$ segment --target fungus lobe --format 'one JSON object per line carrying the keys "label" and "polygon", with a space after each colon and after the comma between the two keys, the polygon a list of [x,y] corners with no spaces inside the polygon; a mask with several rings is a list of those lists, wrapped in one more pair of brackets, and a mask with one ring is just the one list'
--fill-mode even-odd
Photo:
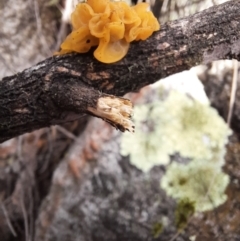
{"label": "fungus lobe", "polygon": [[57,54],[63,54],[73,52],[83,53],[87,52],[93,47],[98,46],[94,52],[94,57],[101,62],[106,63],[113,63],[122,59],[127,53],[131,42],[135,40],[144,40],[151,36],[153,32],[159,30],[160,26],[157,20],[152,13],[148,9],[149,7],[147,3],[140,3],[133,7],[131,7],[123,1],[117,2],[106,0],[87,0],[86,3],[79,3],[75,9],[71,16],[71,20],[73,28],[72,32],[67,37],[61,45],[61,51]]}

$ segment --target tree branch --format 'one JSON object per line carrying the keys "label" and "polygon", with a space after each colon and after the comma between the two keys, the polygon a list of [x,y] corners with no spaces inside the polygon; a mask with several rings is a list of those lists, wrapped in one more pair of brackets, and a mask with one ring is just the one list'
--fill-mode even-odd
{"label": "tree branch", "polygon": [[71,54],[49,58],[26,70],[13,76],[3,78],[0,82],[0,142],[33,130],[52,125],[59,124],[79,118],[85,114],[91,114],[104,119],[117,128],[123,131],[127,129],[132,131],[132,124],[128,119],[131,114],[131,103],[123,98],[118,98],[111,95],[121,96],[131,91],[136,91],[144,86],[155,82],[160,79],[181,71],[189,69],[194,66],[220,59],[235,59],[240,60],[240,0],[233,0],[221,5],[215,6],[192,16],[165,24],[152,37],[145,41],[132,43],[127,56],[122,60],[113,64],[104,64],[93,59],[92,53],[82,54]]}

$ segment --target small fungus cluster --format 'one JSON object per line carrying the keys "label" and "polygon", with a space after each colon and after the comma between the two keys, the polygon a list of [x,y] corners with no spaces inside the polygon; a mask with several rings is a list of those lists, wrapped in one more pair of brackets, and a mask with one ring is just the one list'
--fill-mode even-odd
{"label": "small fungus cluster", "polygon": [[85,53],[89,51],[91,47],[98,46],[94,52],[95,58],[101,62],[106,63],[112,63],[120,60],[126,55],[131,41],[138,40],[146,40],[152,33],[160,28],[159,23],[152,13],[152,12],[148,10],[149,7],[147,3],[140,3],[135,6],[131,7],[124,1],[118,1],[118,2],[107,0],[88,0],[84,3],[79,3],[71,16],[71,20],[73,28],[72,32],[67,37],[61,45],[61,49],[59,54],[63,54],[71,52]]}

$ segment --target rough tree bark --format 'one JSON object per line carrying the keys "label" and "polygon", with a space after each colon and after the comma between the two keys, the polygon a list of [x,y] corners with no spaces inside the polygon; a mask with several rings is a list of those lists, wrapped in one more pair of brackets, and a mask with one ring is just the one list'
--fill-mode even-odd
{"label": "rough tree bark", "polygon": [[[190,68],[197,65],[220,59],[235,59],[240,60],[240,0],[235,0],[213,7],[189,17],[165,24],[151,37],[146,41],[138,42],[132,44],[128,54],[124,59],[114,64],[107,65],[98,62],[92,58],[92,54],[73,54],[49,58],[33,67],[13,76],[3,78],[0,82],[0,143],[20,134],[44,127],[65,122],[79,118],[84,114],[92,114],[106,120],[121,130],[129,129],[123,122],[106,115],[103,108],[99,107],[99,100],[105,101],[109,97],[113,100],[120,101],[119,105],[131,107],[128,101],[110,96],[111,95],[120,96],[131,91],[137,91],[142,87],[170,75]],[[124,113],[119,113],[128,118],[131,111]],[[111,103],[107,107],[111,109]]]}

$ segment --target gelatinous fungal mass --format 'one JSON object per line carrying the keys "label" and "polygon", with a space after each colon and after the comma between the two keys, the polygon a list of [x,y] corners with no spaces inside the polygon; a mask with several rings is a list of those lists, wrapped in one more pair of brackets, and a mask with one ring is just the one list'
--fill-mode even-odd
{"label": "gelatinous fungal mass", "polygon": [[91,47],[98,46],[94,52],[95,58],[101,62],[106,63],[112,63],[120,60],[126,55],[131,41],[138,40],[144,40],[151,36],[153,32],[159,30],[160,26],[157,20],[149,9],[149,5],[146,3],[140,3],[135,6],[131,7],[124,1],[118,1],[118,2],[106,0],[88,0],[84,3],[79,3],[75,9],[71,16],[71,20],[73,28],[72,32],[67,37],[61,45],[61,51],[57,54],[63,54],[71,52],[85,53],[89,51]]}

